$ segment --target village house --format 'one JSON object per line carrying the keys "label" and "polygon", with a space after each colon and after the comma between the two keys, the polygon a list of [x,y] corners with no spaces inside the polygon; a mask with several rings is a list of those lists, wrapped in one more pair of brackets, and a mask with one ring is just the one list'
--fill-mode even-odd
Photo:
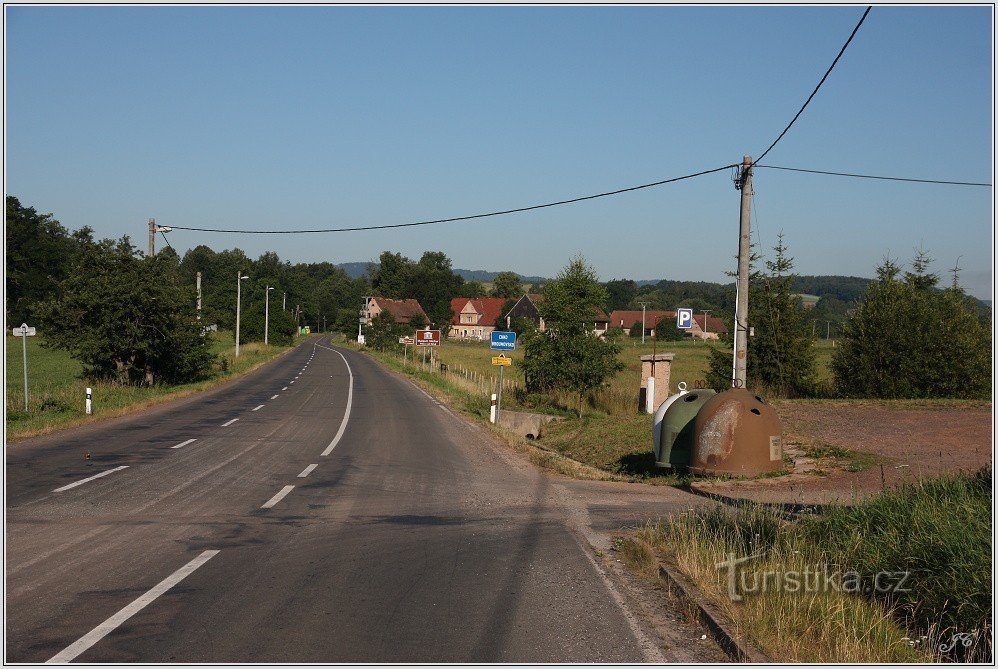
{"label": "village house", "polygon": [[365,315],[368,325],[382,312],[387,312],[393,316],[397,324],[410,324],[414,320],[421,326],[429,325],[430,321],[427,315],[417,300],[411,299],[398,300],[382,297],[369,297]]}
{"label": "village house", "polygon": [[[508,330],[516,320],[523,318],[530,320],[538,331],[544,331],[548,328],[536,305],[544,299],[542,294],[526,294],[520,298],[505,316],[506,326]],[[601,309],[596,309],[594,320],[594,332],[600,336],[604,336],[610,326],[610,317]]]}
{"label": "village house", "polygon": [[524,294],[516,303],[505,316],[506,328],[510,329],[515,321],[524,318],[532,322],[535,328],[539,331],[544,331],[546,328],[545,323],[538,310],[537,305],[544,297],[540,294]]}
{"label": "village house", "polygon": [[484,297],[482,298],[455,298],[451,300],[452,319],[448,336],[457,339],[486,340],[490,338],[501,315],[502,308],[506,302],[506,298],[496,297]]}
{"label": "village house", "polygon": [[687,333],[693,338],[718,340],[720,335],[727,335],[729,330],[722,319],[700,313],[702,314],[694,314],[694,321]]}
{"label": "village house", "polygon": [[663,318],[676,319],[676,311],[646,310],[643,315],[642,310],[614,310],[610,315],[610,327],[622,328],[627,335],[631,334],[632,329],[636,328],[640,331],[642,324],[642,317],[644,317],[645,331],[646,336],[655,336],[655,325]]}
{"label": "village house", "polygon": [[[694,314],[694,322],[686,334],[693,338],[717,340],[719,336],[728,334],[728,330],[723,320],[712,316],[701,314]],[[642,310],[615,310],[610,315],[611,327],[623,328],[625,334],[630,335],[632,329],[636,328],[640,331],[642,320]],[[646,310],[644,314],[645,336],[656,337],[655,326],[663,317],[674,323],[677,315],[675,311],[651,310]]]}

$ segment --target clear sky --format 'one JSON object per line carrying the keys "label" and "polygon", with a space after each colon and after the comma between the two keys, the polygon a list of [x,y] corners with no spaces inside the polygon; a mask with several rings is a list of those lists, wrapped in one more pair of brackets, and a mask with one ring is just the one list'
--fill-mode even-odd
{"label": "clear sky", "polygon": [[[321,228],[408,222],[531,205],[642,184],[733,163],[764,150],[787,124],[822,75],[863,12],[860,7],[6,7],[6,191],[74,229],[89,224],[101,238],[128,234],[144,248],[148,217],[162,225],[254,229]],[[993,183],[993,15],[991,7],[887,7],[875,7],[822,90],[765,163],[803,168]],[[552,276],[579,252],[606,278],[722,280],[736,263],[739,196],[726,172],[584,203],[488,219],[398,230],[291,236],[263,236],[174,231],[168,239],[179,252],[203,243],[219,250],[238,246],[254,258],[268,249],[291,261],[372,261],[385,249],[417,257],[425,250],[443,250],[460,267]],[[759,169],[755,175],[755,238],[768,250],[782,229],[800,273],[871,276],[886,253],[908,262],[917,246],[928,249],[942,274],[960,258],[964,283],[977,297],[992,298],[994,189],[857,180]]]}

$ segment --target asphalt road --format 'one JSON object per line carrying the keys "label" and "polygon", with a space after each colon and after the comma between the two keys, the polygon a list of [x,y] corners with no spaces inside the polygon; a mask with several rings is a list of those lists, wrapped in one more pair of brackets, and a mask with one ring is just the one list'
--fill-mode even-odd
{"label": "asphalt road", "polygon": [[484,432],[364,356],[315,337],[290,353],[225,388],[126,419],[9,445],[6,456],[6,660],[13,662],[78,661],[83,662],[640,662],[651,658],[551,493],[549,477],[529,467],[514,467],[497,453]]}

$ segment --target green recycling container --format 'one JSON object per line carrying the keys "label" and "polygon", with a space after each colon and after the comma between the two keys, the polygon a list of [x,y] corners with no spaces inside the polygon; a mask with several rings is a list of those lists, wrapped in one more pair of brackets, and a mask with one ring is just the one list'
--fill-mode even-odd
{"label": "green recycling container", "polygon": [[695,418],[701,407],[717,393],[711,389],[700,389],[688,392],[675,400],[665,412],[661,425],[661,443],[659,456],[655,464],[660,467],[685,467],[690,465],[692,457]]}

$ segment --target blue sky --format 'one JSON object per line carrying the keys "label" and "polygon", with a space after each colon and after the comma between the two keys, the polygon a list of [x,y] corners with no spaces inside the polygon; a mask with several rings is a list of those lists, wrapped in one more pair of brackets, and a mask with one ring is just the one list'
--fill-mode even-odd
{"label": "blue sky", "polygon": [[[74,229],[88,224],[103,238],[128,234],[143,247],[149,216],[163,225],[252,229],[321,228],[408,222],[519,207],[637,185],[733,163],[764,150],[785,126],[824,72],[862,13],[862,7],[242,7],[6,7],[6,191]],[[993,17],[991,7],[875,7],[818,96],[765,162],[793,167],[993,183]],[[254,257],[269,249],[292,261],[367,261],[388,249],[417,257],[426,249],[446,251],[457,267],[553,275],[579,252],[594,264],[603,278],[664,278],[721,281],[736,262],[739,197],[727,172],[590,202],[489,219],[398,230],[295,236],[256,236],[174,231],[169,240],[179,252],[203,243],[217,249],[239,247]],[[942,274],[960,258],[965,285],[975,296],[992,297],[993,189],[844,179],[759,169],[755,176],[755,235],[766,250],[782,229],[800,273],[870,276],[886,253],[908,262],[919,245],[929,250]]]}

